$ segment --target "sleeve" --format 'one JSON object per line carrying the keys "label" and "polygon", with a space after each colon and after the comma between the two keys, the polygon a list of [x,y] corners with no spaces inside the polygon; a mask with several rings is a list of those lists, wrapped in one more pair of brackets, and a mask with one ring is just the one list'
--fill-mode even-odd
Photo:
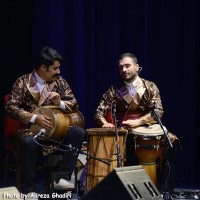
{"label": "sleeve", "polygon": [[62,103],[64,103],[65,107],[65,111],[69,113],[74,112],[76,112],[79,108],[78,102],[77,101],[73,93],[71,88],[65,79],[62,79],[57,82],[58,86],[58,91],[56,91],[60,94]]}
{"label": "sleeve", "polygon": [[146,80],[145,86],[146,84],[147,93],[148,93],[146,101],[146,110],[148,110],[148,112],[146,114],[139,118],[140,122],[139,121],[140,125],[146,124],[150,124],[157,123],[157,119],[153,116],[154,114],[152,108],[153,110],[153,105],[155,102],[155,107],[156,111],[158,114],[159,118],[162,118],[164,112],[161,99],[160,92],[158,88],[155,83],[149,81],[147,82]]}
{"label": "sleeve", "polygon": [[33,114],[32,113],[27,111],[24,109],[25,105],[23,104],[26,91],[27,87],[26,88],[25,78],[23,77],[21,77],[17,79],[13,85],[12,89],[9,95],[9,100],[5,108],[8,115],[10,117],[17,120],[21,123],[27,125],[29,124],[31,119],[33,116]]}
{"label": "sleeve", "polygon": [[102,127],[103,124],[108,123],[108,121],[106,119],[107,116],[111,110],[112,101],[114,100],[115,96],[115,94],[113,86],[112,86],[106,91],[107,92],[103,94],[102,99],[101,99],[97,108],[95,111],[93,116],[94,122],[97,128],[98,127]]}

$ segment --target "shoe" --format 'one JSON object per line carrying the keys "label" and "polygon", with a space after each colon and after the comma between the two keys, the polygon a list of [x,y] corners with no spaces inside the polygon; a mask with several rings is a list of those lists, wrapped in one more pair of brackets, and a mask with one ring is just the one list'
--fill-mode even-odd
{"label": "shoe", "polygon": [[64,179],[60,179],[58,183],[57,184],[54,180],[54,188],[56,189],[67,190],[71,190],[75,188],[74,184],[73,183],[69,183],[68,181]]}
{"label": "shoe", "polygon": [[24,199],[29,200],[40,200],[38,198],[38,194],[34,192],[29,192],[31,193],[26,194],[26,198]]}

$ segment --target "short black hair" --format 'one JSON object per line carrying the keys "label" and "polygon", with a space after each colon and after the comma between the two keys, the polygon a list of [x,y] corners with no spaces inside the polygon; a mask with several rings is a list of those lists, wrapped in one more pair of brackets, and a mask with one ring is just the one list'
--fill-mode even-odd
{"label": "short black hair", "polygon": [[39,55],[37,60],[35,69],[38,70],[41,65],[45,65],[47,68],[48,70],[49,66],[53,65],[54,61],[59,61],[60,63],[63,59],[61,55],[54,49],[50,47],[46,46],[42,48]]}
{"label": "short black hair", "polygon": [[121,54],[119,58],[119,60],[124,59],[122,58],[128,57],[132,58],[133,61],[137,64],[138,64],[138,60],[136,56],[132,53],[123,53],[125,54]]}

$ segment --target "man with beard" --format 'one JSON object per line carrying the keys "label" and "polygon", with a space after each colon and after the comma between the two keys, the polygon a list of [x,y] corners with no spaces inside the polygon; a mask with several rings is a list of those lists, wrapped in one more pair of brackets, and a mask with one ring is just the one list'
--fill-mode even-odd
{"label": "man with beard", "polygon": [[[54,144],[41,147],[41,146],[34,142],[33,138],[34,136],[30,129],[31,125],[35,124],[47,131],[52,129],[53,125],[50,117],[43,114],[34,114],[33,112],[36,108],[44,106],[55,106],[67,113],[77,112],[78,108],[78,104],[69,85],[64,78],[60,77],[60,65],[63,57],[54,49],[49,47],[45,47],[41,49],[34,71],[32,73],[23,75],[16,80],[9,95],[9,100],[6,106],[6,110],[9,116],[19,121],[23,128],[19,130],[14,137],[14,142],[15,142],[19,158],[21,173],[21,193],[28,194],[27,196],[33,197],[32,193],[36,193],[36,190],[34,186],[34,179],[36,175],[36,168],[38,155],[42,154],[45,155],[52,153],[59,147]],[[70,151],[64,151],[60,167],[54,182],[54,188],[59,189],[74,189],[74,184],[70,183],[71,175],[74,169],[75,155]],[[83,128],[76,126],[70,127],[62,142],[66,145],[71,145],[76,148],[80,149],[82,147],[82,143],[84,139],[85,132]],[[37,199],[37,195],[35,195],[35,199]]]}
{"label": "man with beard", "polygon": [[[139,76],[140,68],[137,59],[135,55],[131,53],[125,53],[120,56],[119,61],[119,71],[121,79],[120,83],[114,86],[112,85],[106,92],[103,96],[94,114],[94,120],[96,127],[109,128],[115,127],[113,122],[112,109],[114,104],[116,108],[117,128],[122,127],[128,129],[129,132],[126,141],[126,166],[135,165],[139,164],[138,158],[135,155],[134,151],[136,147],[135,144],[135,139],[133,135],[134,128],[145,126],[143,127],[151,126],[157,123],[157,126],[160,127],[158,123],[158,119],[152,113],[152,109],[155,107],[158,115],[160,119],[164,113],[163,109],[159,90],[155,83],[144,79]],[[174,148],[169,147],[167,153],[170,166],[170,171],[169,178],[167,179],[167,187],[171,192],[174,188]],[[177,139],[175,135],[168,133],[168,136],[173,143]],[[162,176],[162,180],[159,181],[161,187],[167,176]],[[165,174],[165,166],[162,171],[163,175]],[[164,167],[166,162],[163,162]]]}

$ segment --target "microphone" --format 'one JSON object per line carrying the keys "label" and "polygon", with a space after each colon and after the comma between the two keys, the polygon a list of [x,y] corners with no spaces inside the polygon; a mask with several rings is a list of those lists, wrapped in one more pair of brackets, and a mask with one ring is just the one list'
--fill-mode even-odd
{"label": "microphone", "polygon": [[142,71],[142,67],[139,67],[138,74]]}
{"label": "microphone", "polygon": [[38,137],[45,138],[46,129],[42,128],[43,129],[39,129],[41,130],[33,137],[36,138]]}
{"label": "microphone", "polygon": [[114,115],[116,112],[116,101],[114,99],[112,102],[112,114]]}
{"label": "microphone", "polygon": [[159,115],[158,116],[158,111],[156,106],[156,102],[153,100],[151,100],[149,104],[149,109],[150,107],[152,117],[157,120]]}

